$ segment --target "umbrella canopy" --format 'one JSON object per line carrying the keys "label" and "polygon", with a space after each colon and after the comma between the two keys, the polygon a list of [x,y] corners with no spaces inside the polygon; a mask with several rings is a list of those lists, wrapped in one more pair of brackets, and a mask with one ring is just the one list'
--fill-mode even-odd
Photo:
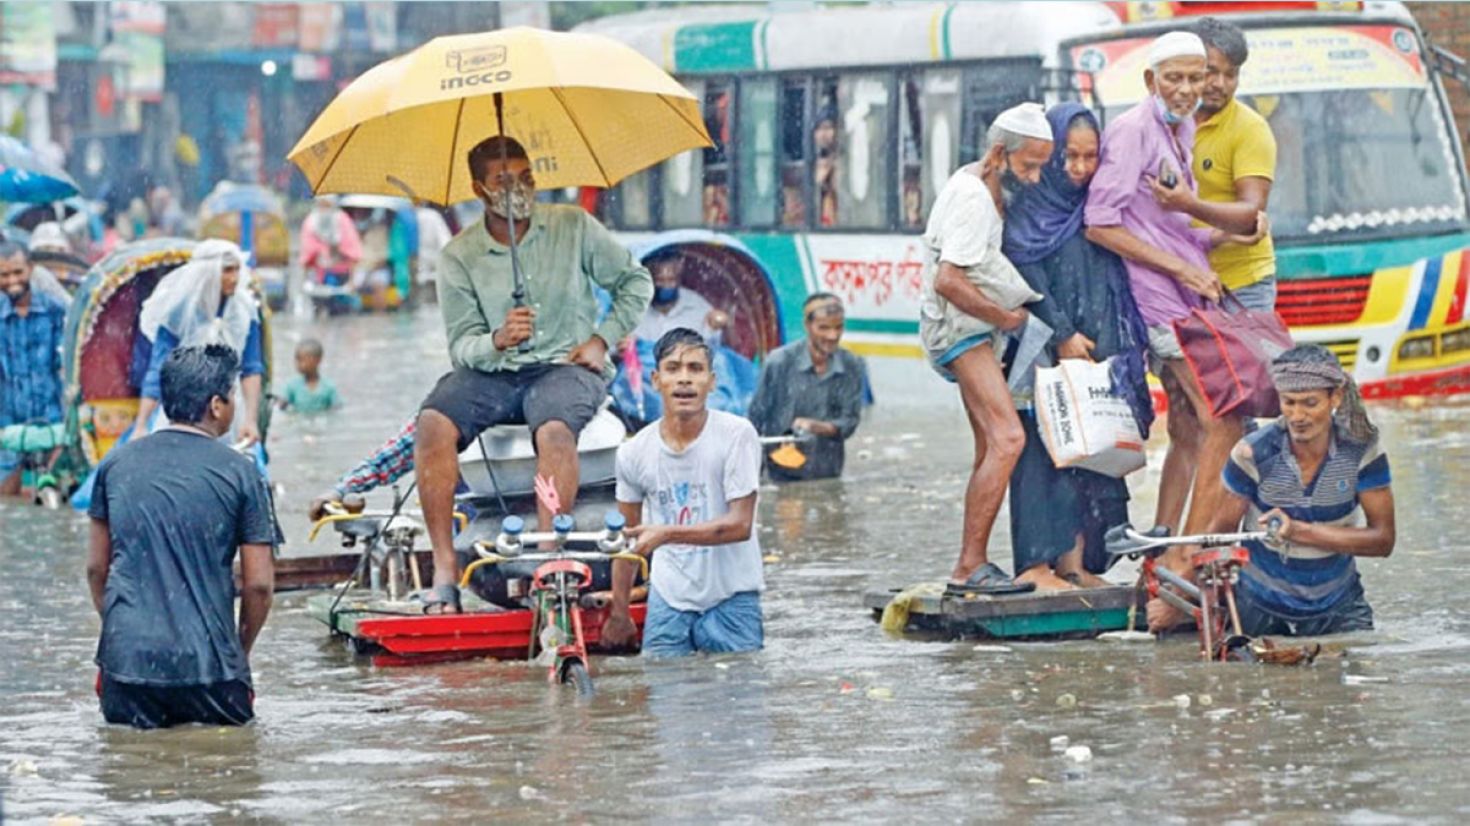
{"label": "umbrella canopy", "polygon": [[13,137],[0,135],[0,201],[30,203],[43,203],[64,199],[78,194],[80,190],[75,182],[65,171],[43,159],[23,143]]}
{"label": "umbrella canopy", "polygon": [[227,212],[256,212],[274,214],[283,214],[284,210],[279,197],[272,191],[266,187],[250,184],[237,184],[225,181],[206,197],[200,207],[201,212],[209,216]]}
{"label": "umbrella canopy", "polygon": [[497,97],[502,97],[505,132],[526,147],[540,190],[572,186],[612,186],[625,177],[683,151],[711,145],[696,98],[662,70],[628,46],[598,35],[553,32],[523,27],[490,32],[442,37],[366,71],[325,108],[288,156],[304,173],[315,192],[404,194],[445,205],[474,198],[465,157],[483,139],[497,135]]}

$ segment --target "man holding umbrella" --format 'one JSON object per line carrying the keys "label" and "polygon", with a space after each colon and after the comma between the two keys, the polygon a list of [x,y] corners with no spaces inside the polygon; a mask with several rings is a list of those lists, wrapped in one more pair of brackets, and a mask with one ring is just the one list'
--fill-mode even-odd
{"label": "man holding umbrella", "polygon": [[[453,371],[441,378],[421,407],[415,435],[415,462],[426,524],[434,551],[434,588],[425,603],[445,611],[459,610],[458,565],[452,543],[453,495],[459,472],[457,457],[487,426],[522,421],[532,430],[539,474],[553,481],[560,499],[570,509],[578,487],[577,436],[603,402],[613,370],[607,351],[635,328],[654,293],[651,276],[595,218],[576,206],[536,203],[534,178],[526,150],[512,138],[492,137],[476,145],[467,155],[473,190],[486,207],[485,219],[464,229],[444,248],[439,288]],[[593,324],[599,313],[593,283],[612,294],[612,308],[601,325]],[[513,251],[524,277],[524,296],[518,298],[512,260]],[[542,505],[541,524],[549,528],[550,516]]]}

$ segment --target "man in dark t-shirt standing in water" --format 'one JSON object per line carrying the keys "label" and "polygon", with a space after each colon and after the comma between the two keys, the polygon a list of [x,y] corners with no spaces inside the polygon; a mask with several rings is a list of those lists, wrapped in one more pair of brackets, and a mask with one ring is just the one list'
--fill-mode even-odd
{"label": "man in dark t-shirt standing in water", "polygon": [[[218,441],[229,429],[235,413],[233,389],[240,362],[229,346],[181,347],[170,354],[161,369],[162,404],[172,426],[114,450],[98,466],[92,503],[87,575],[93,601],[103,621],[97,656],[101,709],[108,722],[148,729],[190,723],[239,726],[252,720],[254,699],[248,656],[269,612],[273,591],[273,547],[281,540],[264,482],[251,460]],[[235,618],[233,564],[238,548],[243,582],[238,625]]]}

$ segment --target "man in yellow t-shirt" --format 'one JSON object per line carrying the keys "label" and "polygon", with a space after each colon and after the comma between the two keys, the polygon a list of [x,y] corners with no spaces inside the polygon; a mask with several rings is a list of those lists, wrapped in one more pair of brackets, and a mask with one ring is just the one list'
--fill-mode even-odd
{"label": "man in yellow t-shirt", "polygon": [[[1226,238],[1210,252],[1210,265],[1225,286],[1248,308],[1274,310],[1276,290],[1274,248],[1266,227],[1257,227],[1258,218],[1264,216],[1272,184],[1277,153],[1275,140],[1266,119],[1235,98],[1240,68],[1248,57],[1248,44],[1241,29],[1213,18],[1202,18],[1193,29],[1207,47],[1207,80],[1195,118],[1197,126],[1191,167],[1198,186],[1198,195],[1191,194],[1187,187],[1178,187],[1159,198],[1165,207],[1187,213],[1198,222],[1223,229]],[[1259,233],[1259,240],[1249,240]]]}

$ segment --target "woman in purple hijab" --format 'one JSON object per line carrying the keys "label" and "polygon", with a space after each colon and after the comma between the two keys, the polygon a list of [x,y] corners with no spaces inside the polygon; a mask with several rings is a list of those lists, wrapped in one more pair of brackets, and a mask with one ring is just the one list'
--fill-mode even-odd
{"label": "woman in purple hijab", "polygon": [[[1148,337],[1131,295],[1123,263],[1115,254],[1089,242],[1083,234],[1083,212],[1090,183],[1098,165],[1100,130],[1094,114],[1080,103],[1068,102],[1052,107],[1047,114],[1055,138],[1053,153],[1037,185],[1023,189],[1007,209],[1002,250],[1043,299],[1027,308],[1055,330],[1051,345],[1056,358],[1088,358],[1097,362],[1112,357],[1114,386],[1128,401],[1145,436],[1154,416],[1142,354]],[[1028,439],[1010,481],[1011,530],[1017,580],[1034,582],[1043,590],[1102,584],[1096,575],[1106,570],[1111,561],[1102,544],[1106,529],[1128,521],[1126,482],[1088,471],[1056,468],[1040,439],[1033,410],[1019,411]]]}

